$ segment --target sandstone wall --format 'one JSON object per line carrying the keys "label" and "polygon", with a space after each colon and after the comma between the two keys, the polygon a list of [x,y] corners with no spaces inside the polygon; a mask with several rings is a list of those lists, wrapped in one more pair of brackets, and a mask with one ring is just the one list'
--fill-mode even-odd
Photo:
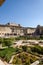
{"label": "sandstone wall", "polygon": [[35,32],[35,29],[30,29],[32,28],[28,29],[30,28],[27,29],[27,34],[31,34]]}

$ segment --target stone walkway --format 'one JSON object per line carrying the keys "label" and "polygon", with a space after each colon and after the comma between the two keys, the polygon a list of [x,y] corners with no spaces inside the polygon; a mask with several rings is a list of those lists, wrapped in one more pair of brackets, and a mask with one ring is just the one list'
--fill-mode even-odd
{"label": "stone walkway", "polygon": [[0,65],[7,65],[5,64],[4,63],[0,58]]}
{"label": "stone walkway", "polygon": [[30,65],[38,65],[39,63],[38,59],[37,61],[36,61]]}

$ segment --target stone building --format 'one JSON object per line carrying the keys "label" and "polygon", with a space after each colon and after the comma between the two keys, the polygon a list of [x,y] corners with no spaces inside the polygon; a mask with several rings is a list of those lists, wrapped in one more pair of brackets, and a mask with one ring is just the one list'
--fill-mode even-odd
{"label": "stone building", "polygon": [[10,37],[21,36],[25,36],[23,35],[27,36],[25,35],[34,36],[37,35],[35,36],[39,35],[43,35],[43,26],[39,26],[38,24],[37,28],[27,27],[23,27],[19,24],[12,23],[8,23],[4,25],[1,25],[0,23],[0,37]]}
{"label": "stone building", "polygon": [[14,24],[8,23],[5,25],[0,25],[0,37],[9,37],[16,36],[20,36],[24,35],[23,27],[20,26],[20,24]]}
{"label": "stone building", "polygon": [[38,36],[43,36],[43,26],[38,25],[35,31],[35,35]]}
{"label": "stone building", "polygon": [[36,29],[35,28],[27,27],[27,35],[33,35]]}

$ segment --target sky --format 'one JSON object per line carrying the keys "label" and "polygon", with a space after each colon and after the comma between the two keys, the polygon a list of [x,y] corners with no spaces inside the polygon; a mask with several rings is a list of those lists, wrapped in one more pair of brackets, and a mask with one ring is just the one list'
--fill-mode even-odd
{"label": "sky", "polygon": [[5,24],[9,22],[11,23],[15,23],[20,24],[25,27],[37,27],[35,26],[39,25],[43,26],[43,0],[6,0],[2,6],[0,8],[0,24]]}

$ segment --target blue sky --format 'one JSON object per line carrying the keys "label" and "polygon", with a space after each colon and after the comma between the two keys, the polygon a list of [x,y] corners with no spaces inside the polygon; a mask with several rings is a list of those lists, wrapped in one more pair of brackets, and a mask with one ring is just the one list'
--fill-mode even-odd
{"label": "blue sky", "polygon": [[9,22],[14,23],[21,24],[22,26],[31,27],[36,27],[38,24],[43,25],[43,0],[6,0],[6,1],[0,8],[0,24],[5,24]]}

